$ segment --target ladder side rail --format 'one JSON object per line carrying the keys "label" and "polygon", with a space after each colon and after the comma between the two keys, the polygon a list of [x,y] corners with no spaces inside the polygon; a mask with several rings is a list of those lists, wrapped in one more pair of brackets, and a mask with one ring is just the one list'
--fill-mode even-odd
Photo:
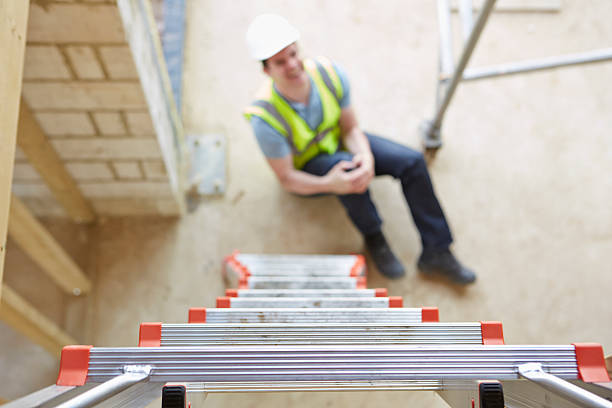
{"label": "ladder side rail", "polygon": [[524,379],[520,381],[501,381],[504,392],[504,396],[507,406],[515,408],[548,408],[552,407],[559,408],[577,408],[576,404],[562,397],[558,394],[549,391],[533,382]]}
{"label": "ladder side rail", "polygon": [[535,383],[549,391],[559,395],[564,398],[576,404],[581,407],[588,408],[612,408],[612,402],[598,396],[588,391],[544,371],[541,364],[537,363],[527,363],[517,366],[519,375],[524,378]]}
{"label": "ladder side rail", "polygon": [[607,400],[612,401],[612,381],[606,382],[587,382],[580,380],[571,380],[571,383],[592,393],[598,395],[603,398]]}
{"label": "ladder side rail", "polygon": [[93,388],[74,398],[59,405],[57,408],[85,408],[92,407],[122,392],[135,385],[143,382],[149,379],[152,369],[148,364],[144,366],[127,366],[123,368],[124,373],[109,380]]}
{"label": "ladder side rail", "polygon": [[[52,402],[54,406],[68,396],[69,399],[82,392],[86,392],[83,389],[79,390],[80,387],[72,386],[65,386],[51,385],[9,402],[2,405],[2,408],[6,408],[43,407]],[[91,388],[92,386],[88,385],[83,387]]]}

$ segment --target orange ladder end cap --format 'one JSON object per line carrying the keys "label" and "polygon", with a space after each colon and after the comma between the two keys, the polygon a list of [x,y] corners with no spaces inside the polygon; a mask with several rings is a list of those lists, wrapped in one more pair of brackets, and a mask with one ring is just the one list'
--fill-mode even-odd
{"label": "orange ladder end cap", "polygon": [[367,288],[367,280],[365,276],[361,276],[356,278],[356,288],[359,289],[363,289]]}
{"label": "orange ladder end cap", "polygon": [[251,273],[247,266],[240,262],[236,257],[237,253],[236,253],[232,255],[232,256],[228,261],[228,265],[232,266],[233,268],[238,270],[241,274],[249,276],[251,275]]}
{"label": "orange ladder end cap", "polygon": [[611,382],[606,368],[603,350],[602,346],[597,343],[573,343],[575,348],[576,360],[580,379],[585,382]]}
{"label": "orange ladder end cap", "polygon": [[61,386],[81,386],[85,384],[88,372],[91,345],[86,346],[82,345],[72,345],[63,347],[61,355],[60,367],[56,385]]}
{"label": "orange ladder end cap", "polygon": [[387,288],[376,288],[375,291],[375,297],[388,297],[388,292]]}
{"label": "orange ladder end cap", "polygon": [[139,340],[138,347],[161,347],[161,342],[162,322],[156,322],[154,323],[141,323],[139,333]]}
{"label": "orange ladder end cap", "polygon": [[235,260],[236,254],[237,256],[240,252],[238,250],[234,250],[231,254],[224,257],[224,262],[227,263],[231,260]]}
{"label": "orange ladder end cap", "polygon": [[239,289],[247,289],[249,288],[248,281],[248,277],[244,276],[242,276],[239,281]]}
{"label": "orange ladder end cap", "polygon": [[229,297],[217,297],[216,302],[216,304],[217,308],[231,308],[231,298]]}
{"label": "orange ladder end cap", "polygon": [[504,345],[503,327],[501,322],[493,321],[481,321],[481,327],[482,345]]}
{"label": "orange ladder end cap", "polygon": [[238,289],[226,289],[226,291],[225,293],[227,297],[238,297]]}
{"label": "orange ladder end cap", "polygon": [[356,259],[355,262],[351,268],[350,272],[350,276],[355,277],[365,275],[367,274],[367,271],[365,267],[366,263],[365,264],[365,259],[363,255],[356,255]]}
{"label": "orange ladder end cap", "polygon": [[423,307],[422,310],[422,322],[439,322],[439,311],[437,307]]}
{"label": "orange ladder end cap", "polygon": [[403,298],[400,296],[391,296],[387,299],[389,299],[389,308],[402,308],[403,306]]}
{"label": "orange ladder end cap", "polygon": [[243,275],[247,276],[251,276],[252,274],[250,270],[244,265],[238,262],[237,261],[237,265]]}
{"label": "orange ladder end cap", "polygon": [[189,311],[189,315],[188,322],[191,323],[206,323],[206,308],[190,308]]}
{"label": "orange ladder end cap", "polygon": [[234,258],[230,258],[226,263],[233,271],[238,273],[240,277],[244,276],[248,276],[252,275],[248,268]]}
{"label": "orange ladder end cap", "polygon": [[223,258],[222,269],[222,273],[225,279],[227,277],[228,267],[235,263],[236,257],[236,255],[240,252],[236,250],[231,253],[231,254],[226,256]]}

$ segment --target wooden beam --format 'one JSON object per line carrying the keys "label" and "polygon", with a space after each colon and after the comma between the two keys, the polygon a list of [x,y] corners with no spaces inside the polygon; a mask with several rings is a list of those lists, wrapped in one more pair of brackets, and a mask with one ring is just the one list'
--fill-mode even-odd
{"label": "wooden beam", "polygon": [[77,222],[91,222],[95,220],[95,214],[89,202],[85,199],[73,178],[66,169],[63,162],[49,141],[24,100],[22,99],[20,108],[17,141],[18,146],[23,150],[31,165],[35,168],[46,183],[57,200],[64,208],[72,219]]}
{"label": "wooden beam", "polygon": [[31,340],[55,356],[59,357],[63,346],[77,344],[76,340],[70,336],[9,287],[3,284],[3,296],[0,302],[0,319]]}
{"label": "wooden beam", "polygon": [[66,292],[77,295],[89,292],[92,286],[91,282],[78,266],[37,219],[31,213],[27,208],[14,194],[11,199],[8,234],[34,262],[58,284]]}
{"label": "wooden beam", "polygon": [[186,145],[183,126],[174,98],[153,11],[150,2],[138,1],[142,7],[133,7],[137,2],[130,0],[117,0],[117,5],[124,27],[130,27],[126,31],[126,38],[129,45],[145,96],[150,103],[149,110],[156,132],[173,196],[178,204],[180,213],[184,214],[186,210],[186,200],[185,196],[186,186],[187,162],[182,159]]}
{"label": "wooden beam", "polygon": [[0,55],[2,59],[0,66],[0,215],[0,283],[2,282],[6,243],[10,197],[15,149],[16,133],[20,99],[25,46],[26,29],[29,5],[29,1],[15,0],[0,0]]}

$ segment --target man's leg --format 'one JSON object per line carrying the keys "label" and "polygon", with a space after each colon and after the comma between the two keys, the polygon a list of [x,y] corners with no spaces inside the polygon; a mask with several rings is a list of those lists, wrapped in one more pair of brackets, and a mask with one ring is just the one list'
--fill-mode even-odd
{"label": "man's leg", "polygon": [[423,250],[418,262],[419,269],[424,273],[441,273],[458,283],[469,283],[475,281],[475,274],[460,264],[449,250],[449,246],[453,241],[451,232],[441,207],[435,194],[423,155],[419,152],[394,142],[371,134],[367,135],[375,160],[375,175],[390,175],[401,181],[404,195],[422,240]]}
{"label": "man's leg", "polygon": [[375,175],[390,175],[401,181],[403,192],[416,226],[419,231],[421,237],[423,248],[448,248],[453,241],[451,233],[443,212],[435,194],[424,159],[421,153],[407,147],[391,141],[371,134],[367,134],[375,161]]}
{"label": "man's leg", "polygon": [[[338,195],[337,197],[345,208],[351,220],[364,237],[368,249],[376,265],[381,273],[390,278],[397,278],[403,276],[405,272],[403,267],[392,252],[387,243],[381,231],[382,221],[372,200],[368,189],[364,194],[356,194]],[[350,152],[340,151],[332,155],[322,154],[312,159],[304,166],[303,170],[308,173],[320,176],[324,175],[337,163],[343,160],[347,161],[351,161],[353,156]]]}

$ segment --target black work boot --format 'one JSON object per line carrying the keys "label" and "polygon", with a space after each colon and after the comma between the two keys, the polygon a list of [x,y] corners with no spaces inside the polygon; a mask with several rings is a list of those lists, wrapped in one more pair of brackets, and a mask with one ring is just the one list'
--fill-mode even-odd
{"label": "black work boot", "polygon": [[389,278],[394,279],[404,276],[405,271],[403,266],[393,253],[381,231],[377,233],[365,236],[365,244],[374,262],[381,274]]}
{"label": "black work boot", "polygon": [[449,249],[426,249],[420,256],[417,264],[419,271],[425,275],[433,275],[437,274],[446,277],[454,283],[463,285],[472,283],[476,280],[476,276],[474,272],[468,268],[464,267],[455,257]]}

